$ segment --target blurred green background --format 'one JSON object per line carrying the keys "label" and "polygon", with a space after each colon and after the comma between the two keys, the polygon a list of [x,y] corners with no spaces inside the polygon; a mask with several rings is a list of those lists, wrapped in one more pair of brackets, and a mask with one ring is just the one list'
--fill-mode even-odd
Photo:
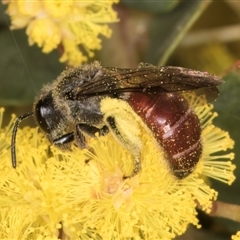
{"label": "blurred green background", "polygon": [[[235,142],[235,163],[237,167],[235,174],[237,178],[231,187],[221,183],[212,181],[212,186],[219,191],[219,199],[226,202],[240,204],[240,166],[239,162],[240,154],[240,66],[240,1],[221,0],[215,1],[179,1],[175,0],[163,1],[132,1],[124,0],[114,6],[120,20],[119,23],[111,24],[113,34],[111,39],[102,39],[103,49],[96,53],[95,59],[99,60],[103,66],[136,67],[139,62],[148,62],[157,65],[174,65],[206,71],[222,76],[226,83],[220,87],[221,94],[214,104],[219,115],[215,122],[219,126],[228,131]],[[25,30],[9,31],[10,21],[8,16],[4,13],[6,6],[0,5],[0,98],[0,105],[6,108],[5,122],[9,120],[11,113],[21,114],[31,110],[34,97],[39,91],[42,85],[55,79],[66,66],[58,61],[59,53],[55,51],[47,55],[42,53],[40,49],[35,46],[29,47]],[[192,227],[182,236],[176,239],[214,239],[230,239],[230,236],[240,230],[240,224],[229,220],[208,217],[200,212],[199,217],[203,227],[200,231]],[[29,119],[24,123],[34,126],[33,120]]]}

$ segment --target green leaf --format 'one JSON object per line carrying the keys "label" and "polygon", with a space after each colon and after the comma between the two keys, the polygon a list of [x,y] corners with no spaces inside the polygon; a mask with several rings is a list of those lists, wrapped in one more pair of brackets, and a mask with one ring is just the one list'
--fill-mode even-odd
{"label": "green leaf", "polygon": [[186,33],[201,14],[204,11],[211,1],[205,1],[197,0],[195,1],[183,1],[175,8],[172,11],[156,16],[152,19],[152,23],[150,23],[150,40],[148,49],[146,53],[144,61],[160,65],[164,65],[172,53],[183,38]]}
{"label": "green leaf", "polygon": [[138,9],[146,12],[153,13],[161,13],[170,11],[175,7],[176,7],[179,2],[179,0],[170,0],[166,1],[158,0],[153,1],[145,0],[140,0],[142,1],[136,0],[122,0],[121,2],[135,9]]}

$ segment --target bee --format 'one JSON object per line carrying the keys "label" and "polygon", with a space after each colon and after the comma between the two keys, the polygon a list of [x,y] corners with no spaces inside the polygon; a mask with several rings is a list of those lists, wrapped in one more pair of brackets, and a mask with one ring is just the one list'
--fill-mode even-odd
{"label": "bee", "polygon": [[[17,130],[20,122],[30,116],[34,116],[36,123],[51,143],[63,150],[69,150],[74,142],[81,149],[88,147],[86,138],[98,135],[102,136],[110,132],[133,156],[133,170],[129,178],[139,173],[141,169],[141,152],[142,146],[141,137],[133,133],[135,126],[129,119],[134,121],[134,117],[127,119],[129,114],[133,113],[140,117],[147,129],[151,132],[160,148],[164,150],[169,167],[173,175],[179,179],[183,179],[193,172],[202,154],[201,130],[200,121],[195,113],[191,108],[188,101],[184,96],[185,92],[205,97],[207,103],[216,99],[219,93],[217,87],[224,82],[217,76],[204,72],[173,66],[157,67],[143,62],[136,68],[123,69],[112,67],[102,67],[98,61],[65,70],[60,75],[55,81],[43,87],[33,106],[33,111],[18,117],[13,128],[11,145],[12,165],[16,169],[16,140]],[[121,103],[126,104],[131,111],[122,109],[116,113],[115,108],[121,108]],[[108,98],[109,108],[103,109],[101,104]],[[121,124],[124,120],[131,127],[122,127]]]}

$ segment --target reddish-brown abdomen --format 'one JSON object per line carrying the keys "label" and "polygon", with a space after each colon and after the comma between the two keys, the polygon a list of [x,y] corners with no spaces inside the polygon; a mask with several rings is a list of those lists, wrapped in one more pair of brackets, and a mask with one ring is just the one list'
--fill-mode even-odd
{"label": "reddish-brown abdomen", "polygon": [[183,98],[180,94],[174,93],[145,94],[136,92],[131,94],[128,100],[128,102],[135,112],[140,116],[147,126],[152,132],[157,141],[163,148],[170,165],[171,170],[175,176],[181,179],[189,175],[194,169],[199,160],[202,152],[201,135],[201,129],[199,120],[195,113],[190,108],[186,99]]}

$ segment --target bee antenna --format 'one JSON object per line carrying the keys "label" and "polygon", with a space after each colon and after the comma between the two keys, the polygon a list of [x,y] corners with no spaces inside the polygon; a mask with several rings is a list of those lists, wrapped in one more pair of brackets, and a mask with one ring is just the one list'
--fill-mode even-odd
{"label": "bee antenna", "polygon": [[12,132],[11,149],[12,165],[13,168],[16,168],[17,163],[16,158],[16,138],[18,127],[21,121],[25,120],[26,119],[31,116],[33,116],[33,112],[29,112],[27,113],[26,113],[18,117],[15,122]]}

